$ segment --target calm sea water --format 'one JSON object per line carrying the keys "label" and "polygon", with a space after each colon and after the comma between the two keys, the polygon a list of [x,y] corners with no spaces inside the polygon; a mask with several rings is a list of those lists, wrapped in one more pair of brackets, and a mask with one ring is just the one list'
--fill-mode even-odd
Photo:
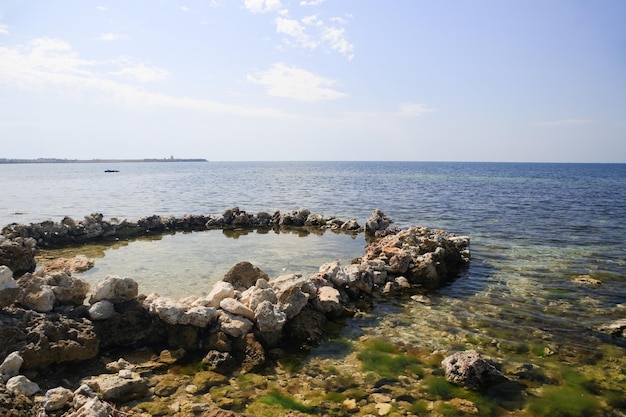
{"label": "calm sea water", "polygon": [[[348,220],[355,217],[362,225],[376,207],[381,209],[401,227],[420,225],[471,236],[472,263],[468,270],[452,284],[441,290],[436,305],[420,312],[432,331],[472,331],[490,338],[500,328],[499,337],[513,339],[531,336],[549,342],[582,346],[593,343],[590,330],[607,321],[626,316],[626,164],[540,164],[388,162],[213,162],[201,163],[48,164],[0,165],[0,220],[1,224],[38,222],[49,218],[58,221],[67,215],[79,220],[88,213],[101,212],[106,217],[135,219],[149,215],[218,214],[234,205],[251,213],[295,210],[304,206],[313,212]],[[96,258],[96,268],[84,275],[95,282],[110,273],[130,276],[140,281],[140,289],[146,293],[156,289],[163,295],[179,296],[205,292],[234,263],[247,259],[273,276],[286,272],[310,273],[322,263],[339,257],[347,262],[363,253],[364,239],[329,233],[304,238],[291,234],[250,234],[235,237],[216,231],[173,235],[84,250]],[[581,276],[601,280],[601,286],[578,285],[573,281]],[[104,169],[118,169],[119,173],[104,173]]]}

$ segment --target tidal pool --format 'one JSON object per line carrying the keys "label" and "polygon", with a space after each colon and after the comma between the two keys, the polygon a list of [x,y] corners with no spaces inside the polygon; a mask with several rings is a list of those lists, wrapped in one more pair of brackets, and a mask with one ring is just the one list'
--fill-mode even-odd
{"label": "tidal pool", "polygon": [[93,244],[77,247],[43,251],[38,258],[39,265],[50,259],[83,255],[94,259],[95,265],[92,269],[75,275],[84,279],[93,285],[110,275],[129,277],[138,282],[140,293],[147,294],[154,293],[176,299],[187,296],[207,294],[215,282],[220,281],[231,267],[242,260],[250,262],[273,278],[283,274],[301,274],[305,276],[315,273],[322,264],[340,259],[343,265],[348,265],[353,259],[363,255],[366,242],[363,234],[351,234],[317,231],[313,233],[305,230],[285,231],[210,230],[198,232],[158,235],[132,240],[121,240],[106,244]]}

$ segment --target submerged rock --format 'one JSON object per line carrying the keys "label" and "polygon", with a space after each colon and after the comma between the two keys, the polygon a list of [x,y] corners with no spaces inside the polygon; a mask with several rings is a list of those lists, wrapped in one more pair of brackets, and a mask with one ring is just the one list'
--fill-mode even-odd
{"label": "submerged rock", "polygon": [[472,389],[478,390],[486,388],[491,385],[506,381],[507,379],[491,362],[483,358],[475,350],[469,350],[455,353],[445,358],[442,362],[445,374],[447,380],[453,383],[465,386]]}

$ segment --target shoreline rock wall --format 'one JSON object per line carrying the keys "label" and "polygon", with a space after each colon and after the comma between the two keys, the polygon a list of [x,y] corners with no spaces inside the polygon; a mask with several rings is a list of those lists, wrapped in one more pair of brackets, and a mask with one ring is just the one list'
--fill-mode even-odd
{"label": "shoreline rock wall", "polygon": [[[206,370],[223,373],[238,369],[248,372],[263,366],[273,348],[279,346],[296,347],[323,342],[327,321],[351,315],[360,301],[378,294],[391,295],[440,287],[453,278],[469,261],[469,238],[423,227],[413,227],[403,231],[388,226],[392,222],[377,209],[368,222],[368,232],[376,236],[366,248],[365,255],[347,266],[335,261],[322,265],[317,273],[307,277],[293,274],[271,278],[248,262],[237,263],[205,296],[174,300],[154,294],[140,295],[137,283],[130,278],[108,277],[93,288],[80,278],[74,277],[68,268],[57,270],[46,268],[24,274],[15,282],[7,266],[0,266],[0,301],[0,339],[8,341],[0,347],[0,359],[17,352],[23,359],[22,368],[35,372],[55,364],[80,362],[114,349],[149,347],[163,351],[165,361],[191,355],[202,358]],[[124,229],[110,228],[100,215],[91,215],[90,220],[77,224],[66,220],[60,225],[46,225],[48,232],[40,233],[41,224],[3,229],[6,239],[34,239],[43,247],[61,242],[76,243],[77,236],[85,240],[116,236]],[[238,209],[233,209],[210,221],[203,217],[204,227],[305,227],[341,228],[347,223],[345,230],[363,230],[354,222],[336,222],[310,213],[304,209],[284,215],[250,217]],[[149,231],[169,230],[161,217],[154,216],[141,221],[131,227]],[[56,226],[66,231],[62,238],[49,236]],[[199,224],[203,222],[194,220],[184,224]]]}

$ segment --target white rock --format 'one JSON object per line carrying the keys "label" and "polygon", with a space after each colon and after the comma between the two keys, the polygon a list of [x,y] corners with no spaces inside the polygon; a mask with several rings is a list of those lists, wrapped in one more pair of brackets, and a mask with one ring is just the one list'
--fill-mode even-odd
{"label": "white rock", "polygon": [[189,324],[198,327],[203,328],[207,326],[217,315],[217,311],[214,307],[195,306],[191,307],[184,312],[181,318],[181,324]]}
{"label": "white rock", "polygon": [[157,315],[160,319],[169,324],[179,324],[183,321],[183,317],[186,311],[185,306],[173,300],[163,297],[159,297],[150,304],[149,308],[150,312]]}
{"label": "white rock", "polygon": [[336,288],[328,286],[324,286],[319,289],[316,297],[313,302],[316,309],[324,313],[335,312],[342,310],[342,306],[340,300],[340,293]]}
{"label": "white rock", "polygon": [[15,302],[19,294],[19,288],[16,282],[12,276],[12,272],[7,266],[1,265],[0,268],[0,308],[8,306]]}
{"label": "white rock", "polygon": [[[248,306],[253,312],[261,302],[265,301],[269,301],[273,303],[277,303],[278,301],[275,291],[269,287],[268,281],[260,279],[255,286],[250,287],[242,293],[240,298],[241,302]],[[262,287],[258,286],[259,282],[263,282]]]}
{"label": "white rock", "polygon": [[0,366],[0,375],[3,381],[6,381],[11,378],[19,374],[19,371],[24,361],[18,351],[14,351],[7,356]]}
{"label": "white rock", "polygon": [[66,388],[62,387],[57,387],[47,391],[44,397],[43,404],[45,411],[54,411],[59,410],[65,407],[72,399],[74,395],[72,391]]}
{"label": "white rock", "polygon": [[220,308],[228,312],[233,314],[242,316],[252,320],[254,319],[255,315],[253,310],[246,306],[241,302],[233,298],[224,298],[220,303]]}
{"label": "white rock", "polygon": [[6,384],[6,388],[10,391],[17,392],[21,393],[27,396],[30,396],[40,391],[40,387],[34,382],[22,375],[18,375],[9,379]]}
{"label": "white rock", "polygon": [[92,320],[105,320],[111,318],[115,312],[115,308],[113,303],[107,300],[103,300],[95,303],[89,308],[89,315]]}
{"label": "white rock", "polygon": [[236,338],[240,338],[246,334],[251,330],[253,326],[253,322],[244,317],[235,315],[225,311],[221,311],[218,320],[220,329],[226,334]]}
{"label": "white rock", "polygon": [[257,307],[255,311],[255,317],[260,331],[265,332],[277,332],[281,331],[287,320],[287,315],[276,305],[269,301],[262,301]]}
{"label": "white rock", "polygon": [[212,288],[208,295],[206,297],[207,302],[207,306],[216,308],[220,306],[221,301],[226,298],[233,298],[235,295],[235,291],[233,286],[231,283],[223,281],[218,281]]}
{"label": "white rock", "polygon": [[28,308],[41,313],[49,312],[54,308],[55,297],[54,293],[50,287],[46,285],[42,286],[40,291],[33,293],[25,294],[21,301]]}
{"label": "white rock", "polygon": [[337,273],[341,271],[341,267],[339,259],[334,261],[329,263],[323,264],[323,265],[319,267],[319,272],[323,274],[325,274],[325,278],[331,282],[336,279]]}
{"label": "white rock", "polygon": [[133,377],[131,369],[122,369],[118,372],[118,376],[121,378],[127,379],[131,379]]}
{"label": "white rock", "polygon": [[4,265],[0,265],[0,289],[5,288],[17,288],[17,284],[13,278],[13,274],[10,268]]}
{"label": "white rock", "polygon": [[133,300],[138,296],[138,284],[133,279],[126,277],[122,278],[118,276],[107,276],[104,280],[98,283],[95,287],[90,297],[90,303],[94,303],[103,300],[108,300],[114,303],[116,303]]}

